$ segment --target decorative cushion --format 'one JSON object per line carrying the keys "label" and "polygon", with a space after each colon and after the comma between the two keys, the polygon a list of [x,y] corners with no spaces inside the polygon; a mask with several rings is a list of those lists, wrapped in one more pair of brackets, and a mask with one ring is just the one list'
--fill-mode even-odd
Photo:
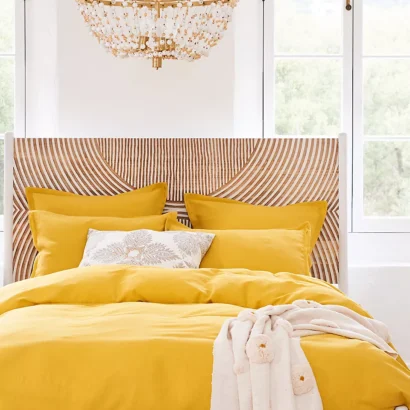
{"label": "decorative cushion", "polygon": [[111,196],[85,196],[51,189],[30,187],[26,188],[26,194],[29,210],[41,210],[65,215],[78,216],[119,217],[125,217],[129,218],[153,215],[161,215],[165,205],[167,193],[167,183],[157,183],[133,191]]}
{"label": "decorative cushion", "polygon": [[244,269],[268,271],[274,273],[283,272],[310,275],[309,262],[310,240],[311,231],[309,222],[305,222],[296,230],[281,229],[259,230],[199,230],[191,229],[173,219],[166,222],[166,231],[202,232],[215,235],[212,245],[200,264],[200,268],[233,269],[239,268]]}
{"label": "decorative cushion", "polygon": [[318,238],[326,216],[327,208],[327,203],[323,201],[301,203],[280,207],[272,206],[252,205],[238,201],[225,198],[219,198],[195,194],[191,194],[185,193],[184,198],[188,214],[194,229],[217,230],[225,230],[240,229],[244,230],[267,229],[288,229],[292,230],[296,229],[305,222],[309,222],[311,227],[311,239],[310,252],[312,251]]}
{"label": "decorative cushion", "polygon": [[129,232],[115,231],[101,231],[90,229],[83,257],[80,266],[104,265],[121,264],[143,266],[154,266],[168,268],[199,268],[202,259],[208,250],[215,235],[208,233],[185,232],[179,231],[159,232],[143,229]]}
{"label": "decorative cushion", "polygon": [[35,247],[39,253],[36,258],[31,277],[40,276],[78,267],[82,259],[89,229],[103,230],[108,231],[131,231],[139,229],[148,229],[158,231],[164,231],[166,222],[169,218],[176,221],[177,213],[172,213],[155,216],[147,216],[132,218],[104,217],[78,216],[69,216],[43,211],[29,211],[29,221]]}

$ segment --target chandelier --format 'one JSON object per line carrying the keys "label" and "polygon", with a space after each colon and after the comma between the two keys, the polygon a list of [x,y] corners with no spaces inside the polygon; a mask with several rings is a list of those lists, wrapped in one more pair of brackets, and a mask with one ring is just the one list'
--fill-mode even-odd
{"label": "chandelier", "polygon": [[156,69],[161,68],[164,59],[193,61],[209,54],[209,50],[219,42],[232,19],[232,12],[238,0],[195,0],[130,0],[126,1],[108,0],[95,1],[89,0],[76,0],[80,11],[92,34],[107,51],[118,57],[127,57],[134,56],[152,59],[152,66]]}

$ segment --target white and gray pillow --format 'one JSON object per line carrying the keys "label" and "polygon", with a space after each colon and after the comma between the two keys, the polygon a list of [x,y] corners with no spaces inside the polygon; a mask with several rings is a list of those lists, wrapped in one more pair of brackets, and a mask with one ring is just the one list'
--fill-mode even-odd
{"label": "white and gray pillow", "polygon": [[80,267],[98,265],[104,265],[123,264],[141,266],[154,266],[168,268],[199,268],[202,259],[210,247],[215,235],[207,233],[176,231],[159,232],[148,230],[138,230],[126,232],[122,231],[101,231],[89,229],[87,241]]}

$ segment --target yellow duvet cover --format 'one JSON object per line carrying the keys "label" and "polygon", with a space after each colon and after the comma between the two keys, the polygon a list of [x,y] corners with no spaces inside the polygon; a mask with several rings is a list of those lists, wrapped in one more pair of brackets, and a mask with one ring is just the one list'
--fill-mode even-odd
{"label": "yellow duvet cover", "polygon": [[[309,299],[325,304],[338,304],[350,308],[363,315],[367,315],[360,307],[330,285],[312,278],[285,273],[275,274],[243,270],[191,270],[131,267],[127,266],[95,266],[66,271],[17,283],[0,290],[0,410],[206,410],[210,408],[213,342],[225,320],[238,314],[244,307],[257,308],[270,304],[286,304],[299,299]],[[392,409],[396,406],[410,403],[410,372],[400,359],[395,360],[369,343],[328,335],[302,338],[302,346],[315,374],[325,410],[349,410]]]}

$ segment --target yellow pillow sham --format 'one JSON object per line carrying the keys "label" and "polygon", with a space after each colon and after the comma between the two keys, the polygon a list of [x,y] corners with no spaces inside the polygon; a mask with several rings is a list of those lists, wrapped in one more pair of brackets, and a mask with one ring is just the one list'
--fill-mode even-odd
{"label": "yellow pillow sham", "polygon": [[[287,272],[305,275],[310,275],[310,265],[309,261],[310,247],[310,225],[307,221],[298,228],[294,230],[282,229],[260,230],[194,230],[192,231],[205,232],[215,234],[215,238],[200,264],[200,268],[240,268],[266,271],[274,273]],[[172,218],[166,221],[166,230],[191,230],[184,225]]]}
{"label": "yellow pillow sham", "polygon": [[111,196],[84,196],[66,192],[43,188],[30,187],[26,188],[26,194],[29,210],[40,210],[47,211],[59,214],[75,216],[130,217],[135,217],[153,215],[161,215],[165,205],[167,194],[167,183],[158,183],[143,188],[117,195]]}
{"label": "yellow pillow sham", "polygon": [[167,219],[176,220],[177,213],[172,213],[156,216],[148,216],[132,218],[104,217],[76,216],[69,216],[43,211],[29,211],[29,221],[35,247],[39,253],[37,256],[33,266],[32,277],[41,276],[68,269],[78,267],[82,259],[89,229],[113,231],[115,230],[126,231],[141,229],[148,229],[158,231],[164,231]]}
{"label": "yellow pillow sham", "polygon": [[216,229],[220,230],[231,229],[294,229],[305,222],[309,222],[311,227],[311,243],[310,250],[312,251],[318,238],[326,216],[327,208],[327,201],[322,201],[301,203],[282,207],[276,207],[257,205],[251,205],[242,202],[224,198],[219,198],[196,194],[185,194],[184,198],[187,211],[194,229]]}

